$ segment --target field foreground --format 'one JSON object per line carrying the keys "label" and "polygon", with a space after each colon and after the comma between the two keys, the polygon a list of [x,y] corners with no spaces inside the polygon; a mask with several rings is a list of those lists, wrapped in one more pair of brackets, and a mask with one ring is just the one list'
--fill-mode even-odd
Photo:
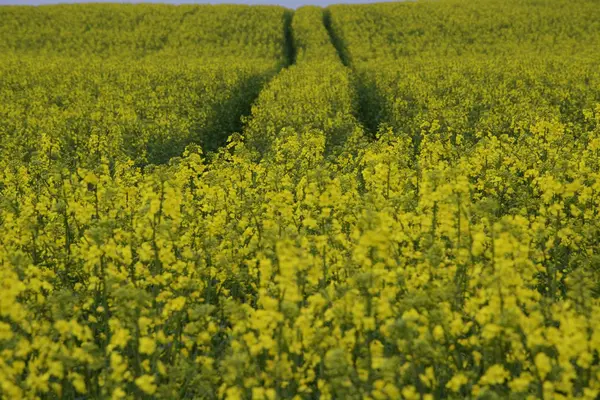
{"label": "field foreground", "polygon": [[84,5],[33,7],[0,7],[0,399],[442,399],[600,399],[600,8],[595,0],[442,0],[288,9],[272,6]]}

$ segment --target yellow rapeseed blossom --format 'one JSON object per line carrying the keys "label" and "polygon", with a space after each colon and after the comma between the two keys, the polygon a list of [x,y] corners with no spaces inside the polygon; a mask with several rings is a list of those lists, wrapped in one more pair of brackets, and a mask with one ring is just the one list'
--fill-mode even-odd
{"label": "yellow rapeseed blossom", "polygon": [[155,383],[155,379],[153,376],[147,375],[143,375],[135,379],[135,383],[137,387],[145,393],[151,395],[155,393],[157,388],[157,386]]}
{"label": "yellow rapeseed blossom", "polygon": [[469,382],[469,380],[467,376],[466,376],[462,373],[457,373],[450,379],[446,385],[447,388],[455,392],[458,392],[461,388],[463,386]]}

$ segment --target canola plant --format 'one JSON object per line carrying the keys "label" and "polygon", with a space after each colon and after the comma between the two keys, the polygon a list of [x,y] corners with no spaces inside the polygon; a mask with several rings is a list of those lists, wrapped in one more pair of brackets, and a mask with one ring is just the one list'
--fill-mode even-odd
{"label": "canola plant", "polygon": [[387,4],[302,7],[293,12],[280,7],[240,6],[86,5],[0,8],[0,397],[4,399],[288,399],[597,399],[600,394],[600,62],[600,10],[593,0],[443,0]]}

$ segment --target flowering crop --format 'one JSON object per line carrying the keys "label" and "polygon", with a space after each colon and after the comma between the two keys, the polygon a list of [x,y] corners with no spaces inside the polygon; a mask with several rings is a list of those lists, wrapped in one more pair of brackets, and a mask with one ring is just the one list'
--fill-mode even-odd
{"label": "flowering crop", "polygon": [[191,58],[198,62],[221,60],[247,60],[282,59],[285,55],[284,23],[288,18],[288,12],[283,7],[265,6],[252,7],[240,6],[183,5],[176,7],[158,4],[70,4],[41,7],[3,7],[0,11],[0,50],[4,57],[8,54],[37,57],[41,55],[82,59],[98,58],[103,59],[116,58],[122,61],[130,59],[143,60],[159,58],[165,64],[173,63],[174,59]]}
{"label": "flowering crop", "polygon": [[[596,94],[597,75],[590,49],[598,38],[597,24],[589,23],[588,12],[557,20],[559,24],[521,40],[522,13],[529,12],[544,22],[554,14],[548,2],[444,2],[331,7],[326,14],[314,7],[298,8],[291,22],[275,7],[273,25],[255,37],[291,31],[296,63],[274,73],[286,60],[274,57],[223,67],[229,55],[193,66],[193,56],[147,64],[87,61],[79,68],[66,59],[44,67],[4,57],[2,68],[0,133],[11,138],[0,146],[0,398],[52,398],[399,399],[475,398],[548,399],[596,399],[600,394],[600,101]],[[216,150],[195,137],[176,148],[160,146],[170,157],[149,161],[147,144],[161,135],[210,124],[201,112],[233,98],[237,104],[218,113],[221,118],[249,103],[244,81],[273,77],[260,92],[242,129]],[[116,129],[98,157],[86,145],[56,144],[50,138],[85,139],[86,129]],[[569,44],[566,31],[590,40],[573,49],[576,68],[556,55]],[[507,41],[474,34],[496,19],[507,24]],[[417,32],[400,35],[394,17],[408,13]],[[125,140],[130,121],[145,122],[139,142]],[[444,36],[439,31],[457,29],[454,20],[469,21],[484,14],[481,26],[465,24],[456,35]],[[222,12],[243,15],[253,7],[227,7]],[[414,52],[422,47],[433,57],[428,64]],[[454,53],[461,49],[469,53],[467,66]],[[63,102],[47,109],[51,118],[42,118],[42,110],[51,102]],[[532,48],[554,44],[536,56]],[[437,24],[418,24],[439,17]],[[16,74],[18,62],[28,67]],[[219,77],[191,83],[202,76]],[[87,81],[82,73],[96,70]],[[74,66],[61,74],[60,65]]]}

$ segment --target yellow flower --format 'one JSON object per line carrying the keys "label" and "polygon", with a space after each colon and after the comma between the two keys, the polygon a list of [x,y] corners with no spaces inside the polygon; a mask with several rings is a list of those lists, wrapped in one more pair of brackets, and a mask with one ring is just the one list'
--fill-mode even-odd
{"label": "yellow flower", "polygon": [[275,389],[271,388],[255,387],[252,390],[252,399],[261,400],[274,400],[276,397],[276,393]]}
{"label": "yellow flower", "polygon": [[454,392],[458,392],[461,388],[463,386],[468,383],[469,380],[468,380],[467,376],[462,373],[458,372],[460,373],[455,374],[446,385],[446,387]]}
{"label": "yellow flower", "polygon": [[86,393],[86,387],[85,382],[83,376],[77,373],[69,373],[69,377],[73,385],[73,386],[77,392],[82,394]]}
{"label": "yellow flower", "polygon": [[480,384],[485,385],[491,385],[502,384],[510,375],[502,365],[496,364],[488,368],[486,372],[479,381]]}
{"label": "yellow flower", "polygon": [[406,386],[402,389],[402,395],[405,399],[410,400],[416,400],[420,398],[419,394],[414,386],[410,385]]}
{"label": "yellow flower", "polygon": [[156,384],[154,383],[155,379],[153,376],[147,375],[143,375],[135,379],[135,384],[145,393],[151,395],[155,393],[157,388]]}
{"label": "yellow flower", "polygon": [[117,348],[125,348],[131,337],[128,329],[120,328],[120,327],[115,329],[117,330],[114,333],[111,337],[111,341],[110,345],[112,349]]}
{"label": "yellow flower", "polygon": [[443,342],[445,337],[444,330],[440,325],[436,325],[433,330],[433,337],[439,342]]}
{"label": "yellow flower", "polygon": [[117,388],[115,389],[114,389],[111,396],[111,400],[120,400],[125,398],[126,396],[126,392],[121,388]]}
{"label": "yellow flower", "polygon": [[149,337],[141,337],[139,341],[139,351],[141,354],[145,354],[149,355],[153,354],[156,349],[156,343],[154,339]]}
{"label": "yellow flower", "polygon": [[518,377],[514,378],[509,384],[510,389],[516,393],[528,391],[527,390],[532,381],[532,377],[528,374],[524,373],[525,374],[522,374]]}
{"label": "yellow flower", "polygon": [[588,351],[583,351],[579,356],[577,360],[577,365],[585,369],[589,368],[594,358],[592,354]]}
{"label": "yellow flower", "polygon": [[10,340],[13,336],[13,333],[11,329],[10,325],[3,322],[0,322],[0,341],[6,341]]}
{"label": "yellow flower", "polygon": [[231,387],[226,390],[225,397],[226,400],[243,400],[244,398],[242,389],[238,387]]}
{"label": "yellow flower", "polygon": [[535,356],[535,364],[537,368],[539,374],[542,380],[545,379],[548,374],[552,369],[551,360],[545,353],[541,352]]}

